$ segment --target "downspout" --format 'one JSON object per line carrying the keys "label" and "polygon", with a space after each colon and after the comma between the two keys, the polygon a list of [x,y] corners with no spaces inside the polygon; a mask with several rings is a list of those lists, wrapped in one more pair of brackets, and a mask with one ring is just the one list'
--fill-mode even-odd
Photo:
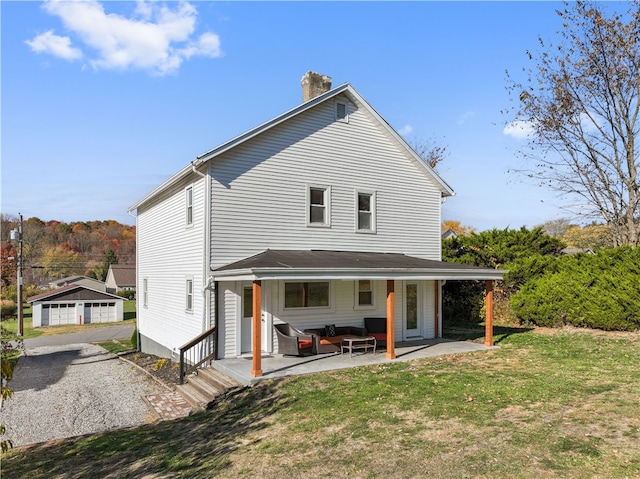
{"label": "downspout", "polygon": [[215,353],[214,360],[218,360],[219,358],[218,354],[219,334],[219,321],[218,323],[219,315],[219,285],[218,281],[214,281],[214,323],[216,328],[214,334]]}
{"label": "downspout", "polygon": [[210,305],[211,296],[210,291],[211,283],[208,275],[209,265],[209,253],[210,249],[209,238],[209,227],[210,183],[207,181],[208,175],[199,171],[196,165],[197,159],[191,162],[192,172],[202,178],[205,183],[204,204],[203,235],[203,260],[202,283],[204,285],[202,291],[204,305],[202,315],[201,331],[203,332],[209,329]]}

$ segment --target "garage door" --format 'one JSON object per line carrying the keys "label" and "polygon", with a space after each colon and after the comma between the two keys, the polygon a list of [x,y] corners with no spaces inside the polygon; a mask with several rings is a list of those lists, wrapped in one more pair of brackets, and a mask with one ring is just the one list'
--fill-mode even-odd
{"label": "garage door", "polygon": [[95,323],[116,322],[116,302],[97,302],[95,303],[85,303],[85,323]]}
{"label": "garage door", "polygon": [[42,325],[45,326],[51,326],[73,324],[77,323],[75,315],[76,311],[76,307],[75,303],[61,303],[59,304],[44,304],[42,308]]}

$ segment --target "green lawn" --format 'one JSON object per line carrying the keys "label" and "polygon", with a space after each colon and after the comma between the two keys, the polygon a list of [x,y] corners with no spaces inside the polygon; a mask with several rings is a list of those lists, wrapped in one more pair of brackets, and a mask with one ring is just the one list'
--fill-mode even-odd
{"label": "green lawn", "polygon": [[12,451],[1,463],[6,477],[51,478],[125,477],[130,478],[237,478],[277,478],[307,476],[317,478],[609,478],[640,477],[640,335],[536,330],[510,330],[509,335],[497,335],[498,350],[379,365],[277,380],[267,380],[208,411],[182,419]]}

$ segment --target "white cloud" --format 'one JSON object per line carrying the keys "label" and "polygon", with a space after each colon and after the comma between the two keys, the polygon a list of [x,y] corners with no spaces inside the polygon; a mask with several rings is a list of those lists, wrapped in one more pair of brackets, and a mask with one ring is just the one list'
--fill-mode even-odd
{"label": "white cloud", "polygon": [[71,46],[71,39],[68,37],[64,37],[56,35],[52,31],[48,31],[39,35],[38,35],[32,40],[25,41],[35,53],[47,53],[68,60],[76,60],[82,57],[82,51]]}
{"label": "white cloud", "polygon": [[458,118],[458,119],[456,123],[459,125],[461,125],[472,119],[476,116],[476,112],[472,111],[468,111],[464,113]]}
{"label": "white cloud", "polygon": [[[219,37],[212,32],[206,32],[193,39],[197,16],[197,9],[189,3],[178,3],[174,8],[152,2],[138,2],[131,18],[112,13],[106,13],[102,5],[95,0],[76,2],[51,0],[44,4],[44,8],[47,12],[60,18],[66,28],[84,44],[85,53],[94,69],[144,69],[159,75],[164,75],[177,71],[184,60],[197,56],[215,58],[222,55]],[[41,36],[27,43],[31,44]]]}
{"label": "white cloud", "polygon": [[411,125],[407,124],[408,125],[403,126],[398,132],[400,135],[405,136],[412,133],[414,129],[415,128]]}
{"label": "white cloud", "polygon": [[525,139],[529,137],[533,134],[535,130],[535,126],[532,122],[523,120],[515,120],[507,125],[503,130],[503,134],[519,139]]}

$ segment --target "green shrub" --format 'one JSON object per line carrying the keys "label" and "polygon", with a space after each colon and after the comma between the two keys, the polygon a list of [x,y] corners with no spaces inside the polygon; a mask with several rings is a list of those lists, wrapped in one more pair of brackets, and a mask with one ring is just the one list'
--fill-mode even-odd
{"label": "green shrub", "polygon": [[607,330],[636,330],[640,328],[640,289],[637,284],[640,273],[640,250],[622,247],[609,250],[601,250],[595,255],[581,254],[559,258],[551,270],[526,282],[517,294],[512,296],[511,307],[521,321],[541,326],[552,326],[569,325]]}
{"label": "green shrub", "polygon": [[125,298],[129,300],[135,299],[135,291],[131,290],[119,290],[114,293],[118,296]]}
{"label": "green shrub", "polygon": [[137,328],[135,328],[132,334],[130,341],[133,348],[137,350],[138,348],[138,337]]}
{"label": "green shrub", "polygon": [[15,302],[9,301],[2,301],[0,308],[0,318],[5,319],[17,317],[17,306]]}

